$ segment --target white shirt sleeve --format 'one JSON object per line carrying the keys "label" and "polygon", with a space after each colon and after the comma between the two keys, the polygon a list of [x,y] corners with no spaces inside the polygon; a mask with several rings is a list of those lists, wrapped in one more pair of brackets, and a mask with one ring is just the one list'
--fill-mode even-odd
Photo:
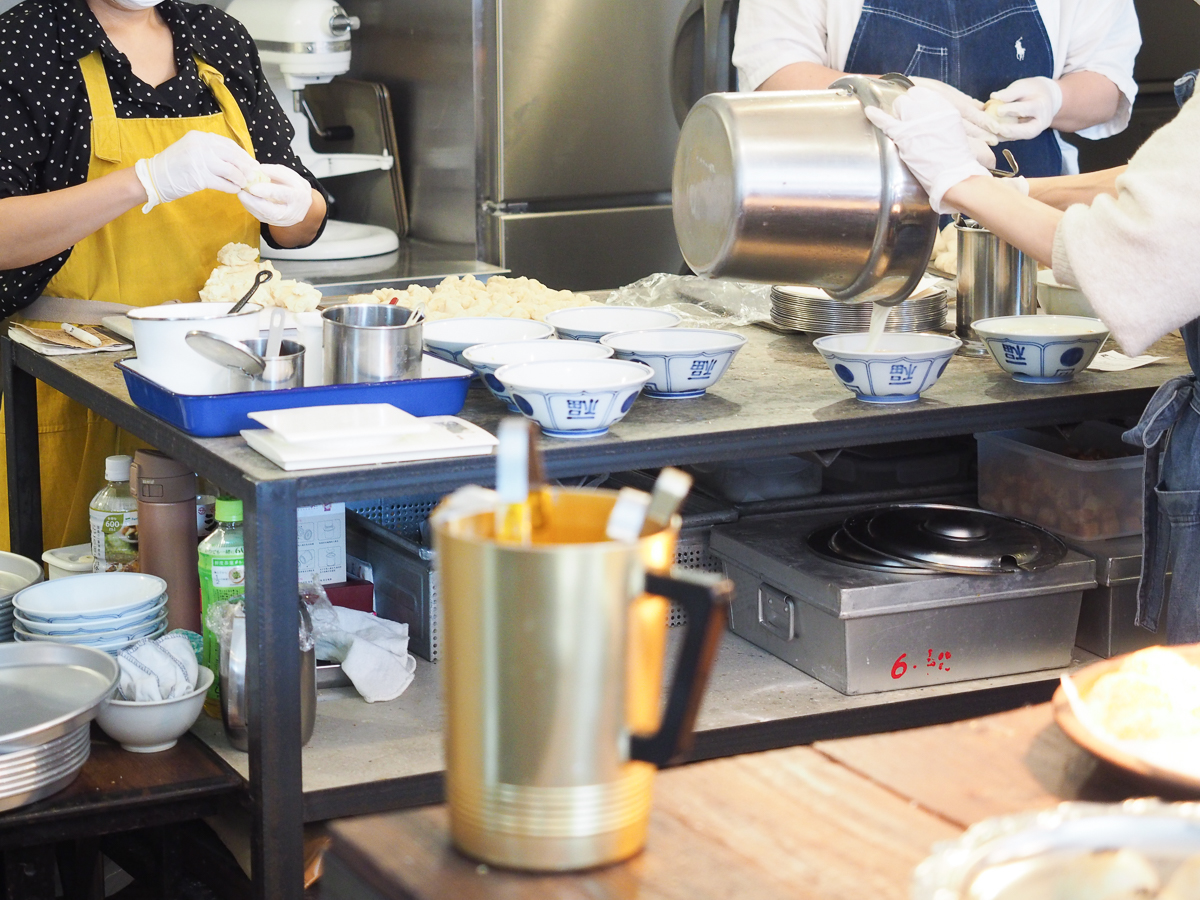
{"label": "white shirt sleeve", "polygon": [[1056,232],[1053,263],[1056,279],[1080,287],[1127,354],[1139,355],[1156,340],[1200,316],[1200,254],[1196,253],[1200,232],[1200,184],[1194,175],[1200,170],[1200,97],[1187,103],[1176,119],[1156,132],[1133,157],[1126,172],[1117,181],[1118,196],[1101,195],[1090,205],[1077,205],[1068,209]]}
{"label": "white shirt sleeve", "polygon": [[810,62],[829,67],[838,67],[831,59],[828,46],[827,7],[830,0],[742,0],[739,8],[732,61],[738,71],[740,91],[754,91],[769,77],[787,65],[799,62]]}
{"label": "white shirt sleeve", "polygon": [[1061,7],[1058,39],[1054,40],[1056,61],[1056,78],[1082,71],[1094,72],[1105,76],[1117,86],[1121,93],[1117,114],[1109,121],[1081,130],[1078,135],[1095,140],[1119,133],[1127,127],[1137,92],[1137,85],[1133,77],[1134,62],[1141,45],[1141,33],[1133,0],[1057,0]]}

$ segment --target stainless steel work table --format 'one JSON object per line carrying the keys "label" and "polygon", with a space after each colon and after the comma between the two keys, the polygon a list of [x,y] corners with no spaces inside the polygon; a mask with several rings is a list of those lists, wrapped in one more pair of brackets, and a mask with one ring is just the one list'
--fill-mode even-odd
{"label": "stainless steel work table", "polygon": [[[243,499],[246,508],[249,687],[257,707],[272,714],[253,720],[250,733],[249,796],[255,819],[253,862],[257,897],[296,900],[302,896],[302,824],[306,816],[322,819],[386,806],[438,800],[437,777],[400,778],[378,785],[367,782],[303,794],[298,672],[295,664],[296,506],[325,502],[365,500],[447,490],[468,482],[491,483],[492,462],[484,458],[286,473],[249,449],[240,438],[194,439],[130,404],[113,354],[46,358],[4,338],[0,339],[0,364],[3,368],[13,550],[36,559],[42,551],[35,387],[38,380],[65,393]],[[686,401],[639,399],[629,415],[604,438],[581,441],[545,440],[547,474],[559,477],[850,446],[1139,414],[1158,383],[1187,370],[1179,338],[1167,338],[1153,350],[1167,362],[1122,373],[1084,373],[1069,386],[1027,386],[1014,383],[989,360],[954,359],[941,382],[915,404],[879,407],[858,403],[837,384],[806,338],[748,328],[748,343],[723,381],[706,398]],[[722,711],[698,742],[698,755],[709,756],[962,718],[1048,697],[1047,676],[1013,679],[841,703],[786,702],[759,707],[763,694],[778,687],[769,666],[784,664],[759,658],[753,665],[768,665],[767,676],[748,685],[747,716],[736,716],[736,694],[721,701]],[[480,386],[474,387],[461,415],[493,430],[503,411]],[[731,636],[734,656],[758,653]]]}

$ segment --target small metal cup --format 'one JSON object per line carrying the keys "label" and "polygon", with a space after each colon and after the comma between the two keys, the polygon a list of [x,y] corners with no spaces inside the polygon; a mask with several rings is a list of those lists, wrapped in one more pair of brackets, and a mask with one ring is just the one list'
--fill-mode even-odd
{"label": "small metal cup", "polygon": [[1031,315],[1037,312],[1037,264],[1034,259],[974,222],[960,218],[957,223],[958,263],[956,316],[956,334],[963,342],[959,355],[980,357],[988,355],[987,348],[971,326],[974,321],[998,316]]}
{"label": "small metal cup", "polygon": [[326,385],[404,380],[420,377],[423,351],[423,319],[404,307],[385,304],[349,304],[332,307],[323,312],[324,380]]}
{"label": "small metal cup", "polygon": [[[231,368],[231,389],[236,392],[266,391],[302,387],[303,383],[305,347],[296,341],[284,340],[280,346],[280,356],[273,358],[263,358],[264,366],[261,374],[252,375],[238,368]],[[262,358],[267,348],[268,339],[258,339],[243,342],[249,350]]]}

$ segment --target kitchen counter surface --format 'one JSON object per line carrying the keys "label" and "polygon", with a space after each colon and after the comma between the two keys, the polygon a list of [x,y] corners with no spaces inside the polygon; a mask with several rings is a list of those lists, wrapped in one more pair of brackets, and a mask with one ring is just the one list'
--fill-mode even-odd
{"label": "kitchen counter surface", "polygon": [[657,775],[647,851],[625,864],[572,875],[525,875],[476,865],[450,849],[445,807],[351,819],[331,824],[334,842],[320,890],[325,900],[370,900],[399,897],[416,900],[450,897],[472,900],[539,898],[629,900],[636,898],[711,900],[730,898],[817,900],[907,900],[912,871],[938,841],[952,840],[981,818],[1049,808],[1064,800],[1111,802],[1160,792],[1162,788],[1109,767],[1072,743],[1054,723],[1048,703],[950,724],[847,739],[681,767]]}
{"label": "kitchen counter surface", "polygon": [[[1166,361],[1121,373],[1083,372],[1071,384],[1046,386],[1018,384],[1002,372],[991,359],[954,358],[942,380],[916,403],[882,407],[857,401],[836,382],[806,336],[778,334],[756,326],[741,330],[750,339],[723,380],[703,398],[679,401],[640,397],[627,417],[603,437],[589,440],[543,440],[548,475],[562,477],[870,444],[1093,419],[1138,416],[1159,383],[1188,371],[1181,340],[1173,335],[1159,342],[1151,351]],[[293,481],[299,504],[400,496],[451,489],[463,483],[491,483],[494,466],[487,457],[286,473],[250,449],[241,437],[194,439],[131,406],[113,353],[46,359],[19,345],[12,347],[20,367],[64,391],[220,483]],[[480,383],[472,387],[462,416],[494,432],[505,411]]]}

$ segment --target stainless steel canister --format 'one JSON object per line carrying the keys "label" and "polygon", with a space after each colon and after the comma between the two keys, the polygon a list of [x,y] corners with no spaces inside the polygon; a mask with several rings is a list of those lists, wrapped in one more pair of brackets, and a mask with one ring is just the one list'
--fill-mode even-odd
{"label": "stainless steel canister", "polygon": [[905,76],[891,75],[878,79],[848,75],[824,91],[710,94],[696,104],[682,126],[673,175],[673,214],[678,241],[685,260],[697,274],[777,284],[801,284],[822,288],[837,300],[894,304],[909,296],[924,273],[937,235],[938,216],[929,206],[927,194],[901,161],[894,144],[867,120],[863,107],[872,105],[890,111],[893,101],[912,85]]}
{"label": "stainless steel canister", "polygon": [[[554,490],[548,528],[529,546],[494,541],[494,512],[462,511],[446,505],[432,515],[443,618],[443,679],[446,713],[446,789],[453,841],[466,855],[510,868],[550,871],[583,869],[621,860],[638,852],[645,842],[655,767],[669,762],[686,749],[725,620],[730,584],[711,576],[690,581],[662,576],[673,560],[679,521],[630,545],[607,540],[604,527],[618,494],[608,491]],[[663,714],[658,713],[668,614],[667,597],[686,607],[689,622]]]}
{"label": "stainless steel canister", "polygon": [[974,321],[997,316],[1031,315],[1037,312],[1037,264],[1035,260],[973,221],[960,217],[957,223],[958,263],[956,315],[956,335],[964,342],[959,354],[980,357],[988,355],[987,349],[972,327]]}
{"label": "stainless steel canister", "polygon": [[264,358],[268,343],[268,339],[256,339],[241,342],[250,350],[263,359],[263,371],[259,374],[251,374],[239,368],[231,368],[231,389],[236,392],[279,390],[303,386],[304,362],[306,348],[298,342],[287,340],[281,341],[279,356],[272,358]]}
{"label": "stainless steel canister", "polygon": [[[234,749],[248,753],[248,726],[251,716],[246,678],[247,654],[244,610],[238,609],[229,619],[229,635],[220,641],[219,677],[222,720],[227,738]],[[297,650],[300,668],[301,710],[301,745],[306,745],[314,732],[317,699],[315,646],[305,650]],[[301,603],[301,616],[307,620],[309,614]]]}
{"label": "stainless steel canister", "polygon": [[404,380],[420,377],[423,347],[422,317],[414,317],[414,312],[403,307],[385,304],[348,304],[328,308],[323,313],[324,379],[326,385]]}

